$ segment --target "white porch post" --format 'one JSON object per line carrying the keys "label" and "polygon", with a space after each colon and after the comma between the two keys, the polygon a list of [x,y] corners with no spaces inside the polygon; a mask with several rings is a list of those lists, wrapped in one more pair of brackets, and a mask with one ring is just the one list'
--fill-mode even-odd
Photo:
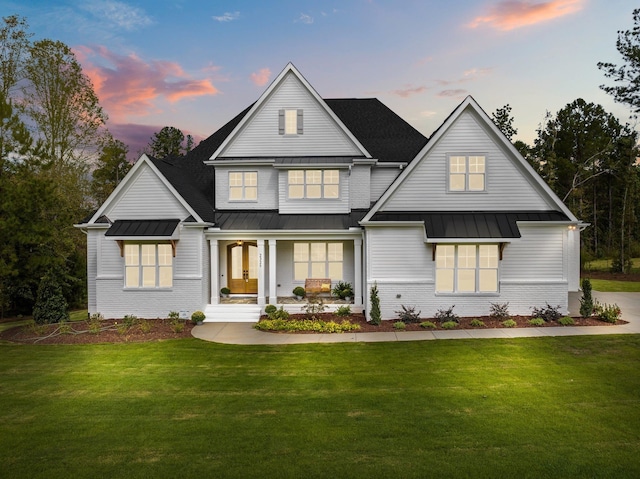
{"label": "white porch post", "polygon": [[360,306],[363,304],[362,285],[362,277],[363,273],[362,266],[362,239],[357,237],[354,241],[354,266],[355,272],[354,276],[355,280],[354,289],[354,306]]}
{"label": "white porch post", "polygon": [[211,293],[210,304],[219,304],[219,296],[218,292],[220,288],[219,287],[219,243],[217,239],[210,239],[210,275]]}
{"label": "white porch post", "polygon": [[265,268],[265,239],[257,239],[258,257],[258,296],[257,301],[259,306],[264,307],[266,303],[265,298],[265,285],[266,281]]}
{"label": "white porch post", "polygon": [[277,293],[276,258],[277,258],[276,254],[277,240],[275,239],[268,239],[269,265],[269,303],[275,305],[277,304]]}

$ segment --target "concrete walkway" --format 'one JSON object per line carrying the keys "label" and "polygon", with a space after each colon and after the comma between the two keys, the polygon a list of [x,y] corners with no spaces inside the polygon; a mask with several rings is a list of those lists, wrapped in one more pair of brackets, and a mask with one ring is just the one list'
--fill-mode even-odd
{"label": "concrete walkway", "polygon": [[[254,323],[208,323],[192,328],[192,336],[204,340],[227,344],[246,345],[271,345],[317,343],[360,342],[417,341],[423,340],[477,338],[508,338],[550,336],[592,335],[615,334],[640,334],[640,293],[603,293],[594,291],[593,296],[601,303],[618,304],[622,311],[622,318],[629,324],[609,326],[522,328],[510,328],[434,331],[400,332],[324,334],[281,334],[262,332],[253,328]],[[578,315],[580,293],[570,294],[569,309],[573,315]]]}

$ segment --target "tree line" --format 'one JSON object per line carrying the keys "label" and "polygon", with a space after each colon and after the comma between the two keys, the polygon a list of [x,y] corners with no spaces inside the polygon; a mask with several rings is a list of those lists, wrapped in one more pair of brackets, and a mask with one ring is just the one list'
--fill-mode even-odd
{"label": "tree line", "polygon": [[[83,234],[72,226],[92,213],[109,195],[130,169],[127,146],[111,135],[106,126],[107,118],[91,83],[71,49],[60,41],[46,39],[34,41],[26,19],[13,14],[3,18],[0,27],[0,312],[31,313],[36,302],[42,278],[56,278],[67,303],[72,306],[83,306],[86,301],[86,242]],[[638,132],[628,124],[623,124],[599,105],[577,98],[555,114],[549,113],[539,128],[533,146],[518,141],[513,144],[541,175],[578,218],[592,224],[582,232],[582,258],[614,258],[617,270],[628,271],[631,257],[640,256],[640,225],[637,218],[640,201],[640,167],[638,163]],[[634,115],[640,110],[640,9],[633,12],[634,29],[618,32],[617,48],[623,59],[622,67],[605,61],[597,65],[615,85],[601,87],[619,102],[629,105]],[[174,127],[165,127],[151,137],[146,152],[156,157],[184,155],[194,146],[193,138]],[[493,113],[493,120],[511,141],[516,134],[509,104]]]}

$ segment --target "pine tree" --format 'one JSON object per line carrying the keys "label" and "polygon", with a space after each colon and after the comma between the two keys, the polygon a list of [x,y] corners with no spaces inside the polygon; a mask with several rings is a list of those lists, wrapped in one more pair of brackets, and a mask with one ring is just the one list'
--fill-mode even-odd
{"label": "pine tree", "polygon": [[57,280],[57,275],[50,272],[41,279],[38,289],[37,298],[33,310],[34,321],[38,324],[44,324],[55,323],[69,319],[67,308],[67,302],[62,292],[62,289]]}
{"label": "pine tree", "polygon": [[369,323],[379,326],[381,323],[381,319],[380,302],[378,294],[377,282],[370,288],[370,296],[371,308],[369,316]]}

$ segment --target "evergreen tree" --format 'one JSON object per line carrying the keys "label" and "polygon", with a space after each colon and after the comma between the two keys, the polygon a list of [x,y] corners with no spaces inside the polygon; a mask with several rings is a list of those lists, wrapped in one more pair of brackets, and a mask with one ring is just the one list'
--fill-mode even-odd
{"label": "evergreen tree", "polygon": [[378,293],[377,283],[374,283],[370,290],[370,298],[371,308],[369,316],[369,323],[376,325],[381,325],[381,320],[380,301]]}
{"label": "evergreen tree", "polygon": [[163,158],[167,156],[180,156],[184,150],[182,145],[185,138],[182,131],[174,127],[167,126],[162,128],[160,132],[154,133],[148,146],[150,150],[151,155],[157,158]]}
{"label": "evergreen tree", "polygon": [[101,205],[107,198],[131,168],[132,166],[127,159],[128,147],[122,142],[108,135],[104,140],[98,157],[96,163],[96,167],[93,172],[93,179],[91,185],[92,196],[97,205]]}
{"label": "evergreen tree", "polygon": [[507,138],[511,142],[513,137],[517,134],[518,130],[513,126],[514,118],[511,114],[512,108],[509,104],[507,104],[501,108],[498,108],[492,115],[492,120],[501,131]]}
{"label": "evergreen tree", "polygon": [[56,275],[51,272],[42,277],[38,288],[37,297],[33,310],[33,316],[36,324],[44,324],[55,323],[69,319],[67,308],[67,302],[62,292],[62,289],[56,278]]}

